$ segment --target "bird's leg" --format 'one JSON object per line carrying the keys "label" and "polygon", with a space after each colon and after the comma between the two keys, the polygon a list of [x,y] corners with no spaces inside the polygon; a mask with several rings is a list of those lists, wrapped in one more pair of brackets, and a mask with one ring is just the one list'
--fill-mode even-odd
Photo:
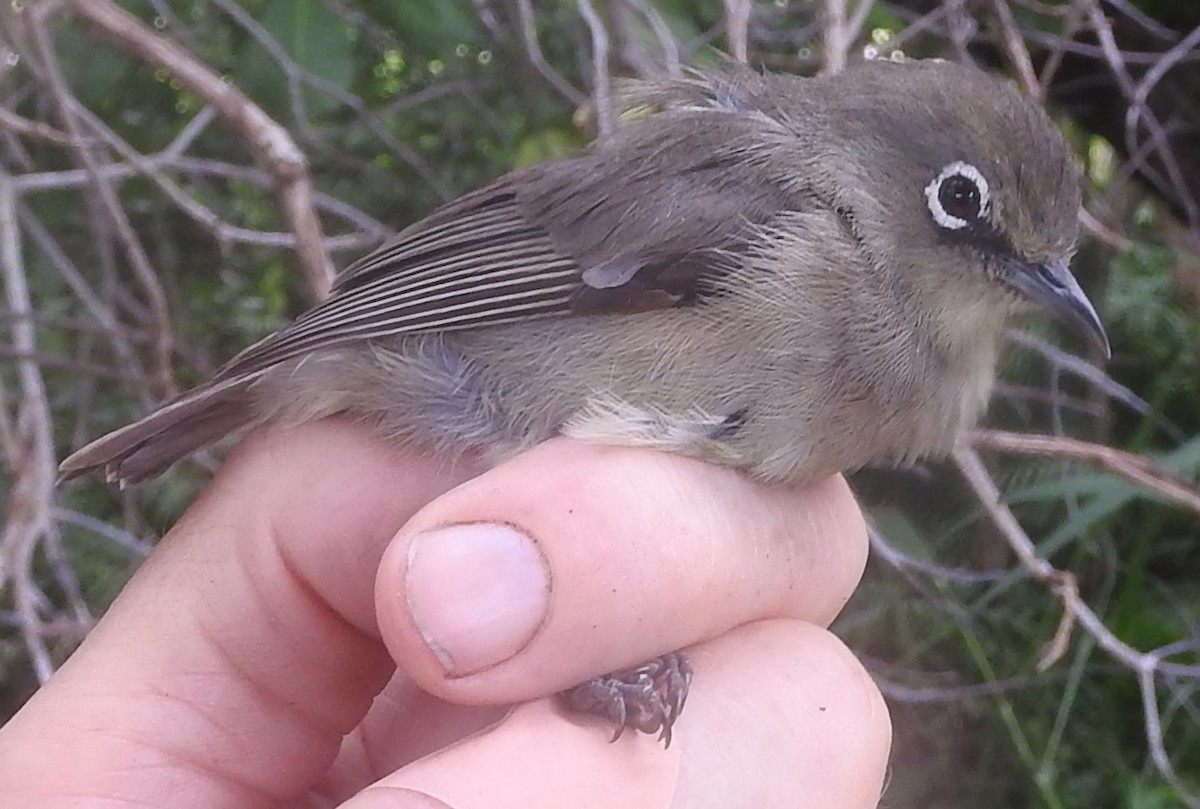
{"label": "bird's leg", "polygon": [[692,666],[683,654],[676,652],[656,658],[640,666],[596,678],[562,693],[563,702],[572,710],[604,717],[614,724],[614,734],[611,740],[615,742],[628,727],[647,733],[659,732],[659,740],[669,747],[672,737],[672,727],[684,706],[692,678]]}

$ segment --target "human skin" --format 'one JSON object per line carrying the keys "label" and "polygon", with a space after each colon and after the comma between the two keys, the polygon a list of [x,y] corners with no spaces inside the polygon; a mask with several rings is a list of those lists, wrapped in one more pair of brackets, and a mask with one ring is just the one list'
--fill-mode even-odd
{"label": "human skin", "polygon": [[[399,452],[352,423],[331,420],[257,432],[242,443],[61,669],[0,732],[0,807],[29,807],[545,807],[873,807],[880,798],[890,740],[889,719],[879,692],[849,651],[825,629],[857,585],[867,551],[862,517],[840,477],[792,488],[762,486],[737,473],[660,453],[551,441],[490,470],[469,461],[451,464]],[[685,647],[697,673],[669,750],[645,734],[627,733],[613,745],[605,722],[564,712],[553,695],[581,680]]]}

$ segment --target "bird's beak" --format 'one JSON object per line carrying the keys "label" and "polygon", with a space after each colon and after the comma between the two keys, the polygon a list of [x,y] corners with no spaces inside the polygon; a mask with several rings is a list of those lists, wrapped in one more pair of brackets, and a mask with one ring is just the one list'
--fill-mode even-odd
{"label": "bird's beak", "polygon": [[1043,307],[1081,334],[1103,352],[1105,359],[1111,358],[1111,349],[1106,332],[1094,307],[1071,273],[1065,260],[1058,260],[1040,264],[1017,261],[1011,267],[1006,279],[1010,285],[1035,303]]}

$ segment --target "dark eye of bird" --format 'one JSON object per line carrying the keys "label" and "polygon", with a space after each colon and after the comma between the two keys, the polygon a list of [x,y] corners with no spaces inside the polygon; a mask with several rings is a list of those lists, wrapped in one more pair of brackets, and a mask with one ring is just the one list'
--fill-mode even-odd
{"label": "dark eye of bird", "polygon": [[975,225],[986,218],[991,205],[988,181],[976,167],[963,161],[955,161],[945,166],[924,188],[924,194],[929,212],[937,226],[948,231],[973,230]]}
{"label": "dark eye of bird", "polygon": [[962,174],[954,174],[944,179],[938,190],[938,200],[946,214],[954,218],[970,221],[976,219],[980,212],[982,199],[980,190],[974,181]]}

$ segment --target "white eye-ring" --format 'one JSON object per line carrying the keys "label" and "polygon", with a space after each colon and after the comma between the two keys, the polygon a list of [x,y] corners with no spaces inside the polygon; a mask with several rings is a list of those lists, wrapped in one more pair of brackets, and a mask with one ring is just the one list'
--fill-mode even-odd
{"label": "white eye-ring", "polygon": [[986,215],[990,208],[989,186],[985,178],[972,164],[956,161],[944,167],[941,171],[924,189],[927,206],[935,222],[944,229],[958,230],[966,227]]}

